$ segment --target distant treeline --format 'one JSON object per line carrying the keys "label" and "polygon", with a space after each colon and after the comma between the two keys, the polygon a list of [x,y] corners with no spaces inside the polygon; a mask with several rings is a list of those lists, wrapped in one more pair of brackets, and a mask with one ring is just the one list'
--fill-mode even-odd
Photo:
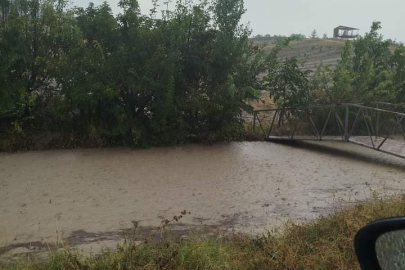
{"label": "distant treeline", "polygon": [[[284,40],[285,40],[289,37],[282,35],[273,35],[273,36],[269,34],[263,35],[259,34],[249,38],[253,41],[272,41],[276,42]],[[294,34],[297,38],[302,39],[306,38],[305,35],[299,34]]]}

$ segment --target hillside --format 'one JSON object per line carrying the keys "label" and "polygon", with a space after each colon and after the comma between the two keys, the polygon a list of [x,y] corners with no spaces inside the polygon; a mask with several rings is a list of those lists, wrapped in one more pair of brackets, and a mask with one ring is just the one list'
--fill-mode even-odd
{"label": "hillside", "polygon": [[[296,41],[292,42],[288,47],[282,50],[280,54],[280,58],[290,58],[295,57],[298,59],[303,70],[314,70],[321,64],[334,66],[340,60],[342,51],[346,40],[336,39],[302,39],[304,40]],[[270,51],[275,45],[275,41],[269,40],[271,41],[253,41],[257,44],[262,47],[267,51]]]}
{"label": "hillside", "polygon": [[[281,59],[296,57],[300,64],[301,68],[305,71],[310,70],[315,71],[319,65],[329,65],[333,68],[341,58],[341,54],[346,40],[336,39],[303,39],[301,40],[292,42],[289,46],[281,51],[279,55]],[[263,91],[260,100],[249,102],[255,110],[274,108],[274,101],[269,97],[269,92]],[[270,52],[275,46],[277,40],[273,38],[269,40],[260,40],[262,41],[253,40],[254,43],[263,48],[265,51]],[[245,118],[249,118],[250,117],[244,114]]]}

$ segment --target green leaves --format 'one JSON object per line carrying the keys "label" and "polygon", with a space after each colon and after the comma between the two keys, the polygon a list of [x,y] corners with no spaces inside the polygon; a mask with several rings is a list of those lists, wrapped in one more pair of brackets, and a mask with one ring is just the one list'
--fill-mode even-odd
{"label": "green leaves", "polygon": [[337,73],[334,78],[337,83],[342,80],[340,75],[346,73],[353,78],[347,87],[352,91],[352,102],[386,101],[396,103],[395,96],[396,91],[392,79],[395,72],[390,63],[392,55],[389,41],[384,41],[382,37],[378,32],[381,27],[381,22],[373,22],[370,32],[364,36],[353,42],[353,51],[354,55],[351,62],[349,59],[349,49],[346,49],[342,58],[340,69],[337,69]]}
{"label": "green leaves", "polygon": [[275,102],[284,107],[299,107],[308,104],[308,84],[307,73],[301,71],[298,65],[297,60],[293,58],[294,59],[286,59],[285,61],[274,66],[269,74],[266,79],[269,91]]}
{"label": "green leaves", "polygon": [[[6,29],[1,31],[0,41],[2,80],[0,84],[2,101],[0,115],[21,107],[24,116],[35,115],[35,121],[21,128],[25,132],[56,130],[63,131],[67,130],[76,134],[88,134],[92,138],[99,138],[114,141],[124,141],[135,146],[156,145],[185,142],[191,137],[202,139],[229,138],[239,133],[242,127],[241,114],[243,109],[248,109],[244,99],[254,97],[254,92],[261,84],[258,78],[264,67],[263,55],[247,41],[251,31],[239,23],[244,11],[243,0],[213,0],[194,5],[189,1],[179,1],[174,11],[166,11],[162,18],[148,17],[141,14],[137,0],[123,0],[119,2],[122,12],[117,16],[113,15],[107,3],[97,6],[90,4],[87,8],[67,9],[64,1],[16,0],[8,3],[12,6]],[[25,98],[32,95],[36,97],[33,105]]]}
{"label": "green leaves", "polygon": [[301,71],[298,64],[297,59],[293,58],[282,61],[278,60],[278,55],[281,50],[289,45],[290,42],[301,38],[293,34],[293,36],[279,42],[273,49],[267,57],[265,65],[267,75],[264,77],[264,84],[266,88],[270,93],[270,95],[279,106],[286,107],[298,107],[307,105],[309,102],[308,72]]}
{"label": "green leaves", "polygon": [[[400,103],[405,102],[405,78],[403,70],[405,65],[403,53],[405,47],[393,43],[389,40],[383,40],[383,38],[378,32],[381,28],[381,22],[373,22],[370,32],[354,41],[347,41],[342,53],[342,57],[340,61],[333,71],[325,71],[333,78],[333,85],[324,85],[324,98],[318,90],[320,100],[326,103],[339,103],[350,102],[354,103],[381,102]],[[316,81],[319,77],[313,76],[310,81]]]}

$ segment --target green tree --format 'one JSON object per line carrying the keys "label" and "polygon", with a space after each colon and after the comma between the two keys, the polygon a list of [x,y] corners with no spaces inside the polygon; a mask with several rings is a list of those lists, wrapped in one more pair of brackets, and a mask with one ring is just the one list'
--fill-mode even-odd
{"label": "green tree", "polygon": [[313,39],[318,39],[319,38],[317,32],[315,28],[311,33],[310,38]]}
{"label": "green tree", "polygon": [[48,105],[52,100],[53,96],[60,90],[60,85],[57,79],[57,67],[65,50],[70,46],[68,41],[72,35],[71,23],[73,19],[72,12],[66,12],[64,2],[29,0],[17,0],[10,2],[2,0],[1,7],[7,6],[7,12],[1,25],[0,35],[0,67],[1,71],[0,90],[0,117],[12,115],[16,120],[12,126],[26,125],[31,126],[42,126],[47,124],[38,116],[48,114]]}
{"label": "green tree", "polygon": [[332,90],[329,95],[328,103],[335,103],[337,104],[345,102],[355,102],[358,98],[359,92],[356,92],[353,87],[354,78],[353,73],[353,61],[351,53],[352,53],[352,42],[346,42],[341,55],[341,60],[340,60],[332,74],[333,82],[333,86]]}
{"label": "green tree", "polygon": [[233,139],[243,129],[242,112],[253,109],[244,101],[256,97],[257,91],[264,85],[259,76],[270,62],[266,60],[263,52],[249,40],[250,30],[240,22],[245,11],[243,0],[223,0],[201,1],[198,5],[187,1],[178,1],[174,10],[166,10],[162,16],[142,16],[137,0],[123,0],[118,3],[122,12],[115,17],[107,3],[97,6],[91,4],[86,8],[68,9],[64,0],[20,0],[10,1],[2,0],[0,38],[0,117],[11,119],[1,126],[0,136],[8,136],[10,130],[15,129],[27,135],[49,131],[70,134],[74,137],[104,145],[127,144],[134,146],[163,145],[195,140]]}
{"label": "green tree", "polygon": [[[383,38],[378,32],[381,28],[380,22],[373,22],[370,32],[354,41],[347,41],[342,52],[341,59],[337,65],[333,70],[321,67],[314,75],[311,79],[311,88],[316,95],[315,101],[326,103],[342,103],[346,102],[361,103],[380,101],[395,103],[400,103],[405,101],[404,90],[404,50],[403,46],[396,44],[389,40],[383,40]],[[327,84],[318,82],[326,80],[325,79],[331,80]],[[323,91],[319,90],[323,87]]]}
{"label": "green tree", "polygon": [[272,68],[266,79],[268,88],[272,97],[276,103],[283,107],[298,107],[307,105],[309,103],[308,82],[308,77],[307,79],[308,72],[304,72],[300,70],[297,59],[293,58],[291,59],[287,59],[279,64]]}
{"label": "green tree", "polygon": [[270,93],[270,95],[279,106],[286,107],[298,107],[307,105],[309,101],[308,85],[308,79],[309,71],[305,72],[300,69],[296,58],[286,59],[283,61],[279,61],[279,52],[284,48],[288,46],[291,41],[299,40],[301,36],[293,35],[291,37],[279,42],[267,57],[265,64],[266,74],[267,74],[264,79],[264,85]]}
{"label": "green tree", "polygon": [[397,94],[398,90],[397,85],[401,85],[399,80],[394,85],[394,77],[397,72],[397,66],[394,62],[400,65],[401,57],[393,55],[390,48],[392,44],[390,41],[384,41],[382,36],[378,32],[381,28],[381,22],[373,22],[370,32],[363,37],[360,37],[351,43],[347,43],[343,52],[341,60],[334,72],[334,95],[336,100],[350,102],[365,102],[378,101],[397,102]]}
{"label": "green tree", "polygon": [[394,69],[394,73],[392,77],[393,82],[392,84],[394,88],[394,91],[396,95],[395,101],[399,103],[400,102],[405,102],[405,49],[404,45],[399,45],[395,50],[394,55],[393,53],[391,64]]}
{"label": "green tree", "polygon": [[321,63],[309,78],[308,86],[309,90],[309,94],[308,103],[311,104],[328,104],[339,103],[333,95],[332,86],[331,82],[333,81],[332,73],[332,69],[329,65],[323,66]]}

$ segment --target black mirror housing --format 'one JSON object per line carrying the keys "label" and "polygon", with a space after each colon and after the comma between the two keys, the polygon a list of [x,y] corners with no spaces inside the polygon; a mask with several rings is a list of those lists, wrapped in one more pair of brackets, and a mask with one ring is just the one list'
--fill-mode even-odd
{"label": "black mirror housing", "polygon": [[401,230],[405,230],[405,217],[399,217],[395,218],[391,218],[379,220],[371,223],[360,229],[356,235],[355,240],[355,251],[361,267],[364,270],[382,270],[379,263],[376,250],[376,245],[378,238],[384,234],[392,232]]}

